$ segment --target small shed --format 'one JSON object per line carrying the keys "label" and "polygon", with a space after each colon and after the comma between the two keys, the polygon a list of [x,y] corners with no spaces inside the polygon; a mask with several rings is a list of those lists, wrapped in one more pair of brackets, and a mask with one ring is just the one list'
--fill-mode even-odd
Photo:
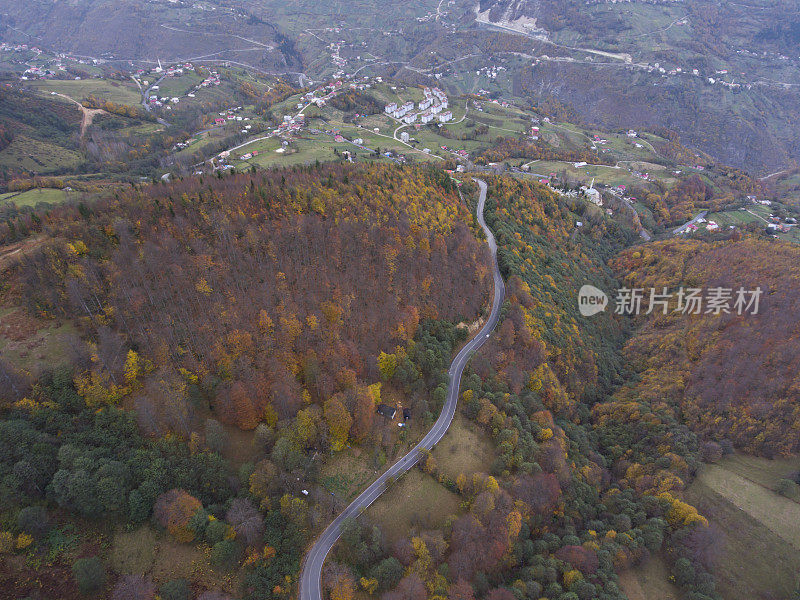
{"label": "small shed", "polygon": [[377,408],[377,413],[386,418],[390,420],[393,420],[396,414],[397,410],[395,407],[392,407],[385,404],[380,404]]}

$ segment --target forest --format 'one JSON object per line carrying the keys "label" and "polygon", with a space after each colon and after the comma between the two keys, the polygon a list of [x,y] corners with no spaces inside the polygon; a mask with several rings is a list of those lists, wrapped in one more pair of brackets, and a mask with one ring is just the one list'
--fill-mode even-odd
{"label": "forest", "polygon": [[543,187],[506,178],[490,178],[487,221],[498,237],[500,267],[507,281],[507,300],[497,332],[473,361],[460,390],[464,414],[494,440],[497,456],[484,472],[448,474],[431,455],[419,467],[458,496],[462,508],[439,529],[415,528],[392,546],[388,559],[381,551],[381,533],[363,522],[349,524],[334,560],[327,565],[324,582],[332,598],[354,599],[357,589],[383,593],[382,600],[422,600],[429,598],[515,600],[547,598],[562,600],[624,598],[616,575],[656,556],[666,556],[675,582],[693,599],[717,598],[708,553],[715,541],[706,519],[680,497],[699,464],[700,448],[697,436],[660,408],[651,408],[647,402],[618,403],[608,395],[630,375],[621,358],[627,327],[625,320],[608,314],[589,325],[579,319],[574,299],[585,278],[608,287],[616,281],[606,262],[631,242],[626,232],[601,219],[589,224],[579,237],[572,234],[578,204],[569,207]]}
{"label": "forest", "polygon": [[[432,167],[330,164],[128,186],[92,204],[65,205],[24,214],[26,228],[5,224],[4,236],[30,245],[8,271],[1,298],[34,318],[73,324],[65,365],[35,373],[0,360],[0,553],[40,565],[0,571],[18,596],[52,590],[62,580],[68,597],[247,599],[295,597],[304,548],[343,506],[327,486],[329,464],[355,448],[370,475],[404,453],[412,439],[375,411],[379,403],[402,403],[422,432],[434,421],[445,399],[450,358],[488,307],[491,278],[488,253],[473,215],[478,188]],[[460,414],[492,444],[491,456],[477,469],[452,473],[430,452],[415,468],[456,500],[440,526],[411,525],[398,537],[367,514],[345,523],[342,539],[326,563],[322,583],[331,600],[425,600],[429,598],[460,600],[623,600],[619,574],[655,559],[665,563],[672,581],[692,600],[717,600],[714,571],[720,535],[684,496],[701,463],[738,450],[769,456],[796,452],[793,374],[799,365],[792,349],[795,247],[751,238],[715,242],[672,240],[635,247],[638,235],[577,198],[565,198],[535,182],[488,176],[487,222],[495,234],[507,295],[498,329],[467,367],[460,392]],[[589,320],[580,316],[575,298],[586,281],[608,291],[626,286],[765,287],[761,315],[682,315],[629,317],[608,311]],[[180,548],[202,551],[205,563],[189,577],[120,572],[106,550],[120,529],[156,531]]]}
{"label": "forest", "polygon": [[[3,289],[4,298],[42,319],[68,320],[77,328],[64,367],[34,374],[0,360],[3,441],[0,447],[0,495],[3,501],[2,552],[50,553],[48,576],[70,568],[79,589],[120,591],[170,582],[113,578],[104,564],[74,562],[74,553],[54,550],[52,535],[64,535],[65,514],[90,521],[91,528],[149,523],[177,541],[209,548],[211,565],[221,573],[240,573],[225,591],[254,598],[291,596],[303,545],[331,511],[331,497],[315,484],[321,460],[352,444],[364,448],[380,467],[398,450],[397,433],[376,416],[376,405],[398,394],[423,427],[434,420],[443,401],[450,354],[467,333],[455,324],[475,321],[488,301],[490,274],[486,248],[475,235],[476,225],[450,177],[431,168],[329,165],[188,180],[126,189],[94,204],[52,208],[37,214],[36,246],[7,274],[14,285]],[[247,463],[234,465],[224,456],[231,439],[230,427],[251,432]],[[13,575],[19,593],[37,588],[30,573]],[[299,493],[305,486],[315,490],[310,498]],[[30,239],[31,233],[16,230],[16,238]]]}
{"label": "forest", "polygon": [[590,150],[567,150],[547,147],[544,143],[532,143],[522,139],[504,137],[500,137],[495,140],[491,147],[484,149],[476,158],[476,164],[485,164],[489,162],[501,162],[510,158],[522,158],[547,161],[588,162],[595,164],[604,164],[613,165],[613,161]]}
{"label": "forest", "polygon": [[707,289],[763,289],[758,314],[719,313],[687,314],[673,311],[665,315],[659,310],[648,316],[642,316],[636,333],[626,345],[625,354],[641,375],[641,380],[622,387],[616,396],[625,400],[648,400],[691,428],[709,444],[739,448],[748,452],[770,457],[797,453],[800,449],[797,436],[790,434],[800,426],[795,401],[797,392],[794,374],[797,370],[795,309],[798,290],[793,268],[800,257],[796,245],[749,238],[717,242],[693,241],[664,241],[649,247],[625,250],[614,261],[614,269],[628,288],[666,288],[675,291],[681,287]]}

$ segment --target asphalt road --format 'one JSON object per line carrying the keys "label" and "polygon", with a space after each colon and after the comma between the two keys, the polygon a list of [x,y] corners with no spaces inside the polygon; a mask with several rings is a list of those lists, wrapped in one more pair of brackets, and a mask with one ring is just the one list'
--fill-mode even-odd
{"label": "asphalt road", "polygon": [[673,235],[678,235],[683,233],[692,225],[698,223],[700,219],[705,218],[709,211],[703,211],[686,223],[677,228],[673,230]]}
{"label": "asphalt road", "polygon": [[497,262],[497,248],[494,236],[486,224],[483,215],[487,191],[487,185],[483,180],[475,179],[481,189],[477,210],[477,218],[487,237],[494,265],[494,286],[493,303],[490,316],[478,334],[474,337],[462,348],[453,361],[449,370],[449,382],[446,400],[441,414],[432,428],[412,450],[388,469],[351,503],[325,530],[314,544],[307,556],[302,568],[300,584],[300,600],[322,600],[321,578],[324,561],[341,534],[341,524],[346,519],[357,516],[374,502],[387,489],[387,482],[391,479],[395,479],[408,471],[418,462],[424,451],[431,450],[445,435],[455,415],[462,373],[472,354],[483,345],[497,325],[505,292],[504,283],[500,274]]}

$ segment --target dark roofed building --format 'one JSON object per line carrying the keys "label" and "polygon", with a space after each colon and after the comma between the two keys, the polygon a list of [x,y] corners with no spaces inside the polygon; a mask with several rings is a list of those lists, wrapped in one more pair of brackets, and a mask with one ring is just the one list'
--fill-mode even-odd
{"label": "dark roofed building", "polygon": [[383,416],[388,419],[392,420],[395,417],[397,410],[396,408],[384,404],[380,404],[377,408],[377,413]]}

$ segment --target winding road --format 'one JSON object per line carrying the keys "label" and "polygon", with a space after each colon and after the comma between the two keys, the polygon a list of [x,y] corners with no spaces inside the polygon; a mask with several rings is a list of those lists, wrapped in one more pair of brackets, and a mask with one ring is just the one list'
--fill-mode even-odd
{"label": "winding road", "polygon": [[494,236],[484,220],[484,209],[488,186],[483,180],[475,179],[481,189],[477,209],[478,222],[485,232],[491,252],[494,269],[494,290],[492,308],[488,319],[478,334],[461,349],[453,361],[448,372],[449,380],[446,401],[439,417],[432,428],[412,450],[388,469],[353,501],[325,530],[315,542],[308,554],[302,568],[299,594],[300,600],[322,600],[321,578],[324,561],[341,534],[341,525],[345,519],[356,517],[386,491],[388,484],[411,469],[427,451],[431,450],[445,435],[455,415],[462,373],[472,354],[483,345],[498,323],[505,292],[505,287],[497,264],[497,246]]}

